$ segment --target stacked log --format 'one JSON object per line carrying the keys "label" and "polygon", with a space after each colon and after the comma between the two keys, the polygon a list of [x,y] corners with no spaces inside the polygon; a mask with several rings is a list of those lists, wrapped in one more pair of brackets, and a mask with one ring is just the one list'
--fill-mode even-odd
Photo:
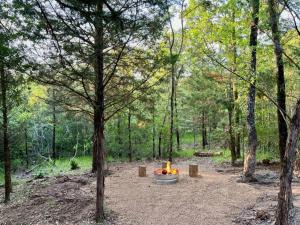
{"label": "stacked log", "polygon": [[222,156],[223,154],[223,152],[196,152],[195,151],[194,156],[201,157],[207,157]]}

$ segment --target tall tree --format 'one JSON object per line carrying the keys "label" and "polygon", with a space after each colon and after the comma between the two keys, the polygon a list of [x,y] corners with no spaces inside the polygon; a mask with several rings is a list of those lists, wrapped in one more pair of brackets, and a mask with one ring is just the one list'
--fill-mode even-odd
{"label": "tall tree", "polygon": [[7,96],[8,78],[7,74],[4,69],[4,64],[2,60],[0,60],[0,70],[1,90],[2,109],[3,123],[3,141],[4,159],[5,179],[5,202],[8,202],[10,199],[10,194],[12,190],[11,175],[11,152],[9,146],[8,125],[8,115]]}
{"label": "tall tree", "polygon": [[55,89],[52,89],[52,157],[54,160],[59,157],[58,156],[56,149],[56,128],[57,122],[56,111],[55,98],[56,94],[55,93]]}
{"label": "tall tree", "polygon": [[282,164],[280,179],[280,190],[278,194],[278,203],[276,217],[276,225],[289,225],[290,220],[290,216],[289,212],[292,205],[292,188],[291,186],[293,178],[293,174],[294,164],[296,156],[296,152],[297,142],[299,138],[300,128],[300,98],[298,98],[296,105],[294,114],[291,120],[290,126],[289,133],[286,145],[286,149]]}
{"label": "tall tree", "polygon": [[13,107],[17,105],[20,92],[18,86],[23,81],[22,77],[18,73],[22,68],[21,66],[22,58],[20,55],[20,43],[16,39],[18,36],[18,32],[14,18],[15,14],[15,11],[11,9],[11,2],[5,1],[0,3],[0,79],[1,101],[2,122],[3,134],[3,145],[4,159],[5,181],[5,202],[10,201],[10,194],[12,190],[11,173],[11,152],[10,145],[9,128],[9,124],[10,112]]}
{"label": "tall tree", "polygon": [[[176,94],[176,72],[178,72],[176,69],[176,64],[178,63],[179,57],[182,52],[183,46],[183,19],[184,1],[181,1],[179,6],[180,8],[181,28],[181,36],[179,42],[179,46],[177,47],[176,44],[176,36],[175,31],[173,26],[172,17],[170,11],[170,7],[173,5],[169,5],[167,10],[168,18],[169,22],[170,32],[171,33],[168,41],[169,43],[169,50],[170,72],[170,84],[171,88],[170,97],[170,120],[169,143],[169,154],[168,158],[170,162],[172,162],[173,148],[173,137],[175,124],[177,128],[177,126],[178,121],[174,121],[174,116],[175,114],[177,118],[176,111],[177,107]],[[179,135],[178,137],[177,135],[177,145],[179,149]],[[178,131],[178,136],[179,134],[179,133],[178,129],[175,130]],[[176,47],[178,48],[177,50]]]}
{"label": "tall tree", "polygon": [[245,159],[244,166],[244,176],[246,180],[250,181],[254,179],[254,175],[256,164],[256,157],[257,139],[257,135],[255,121],[255,107],[256,89],[255,84],[256,86],[256,78],[257,56],[257,44],[258,28],[259,14],[260,0],[251,0],[252,16],[251,28],[250,37],[251,59],[250,74],[250,81],[251,83],[248,91],[247,108],[247,117],[248,139],[248,147]]}
{"label": "tall tree", "polygon": [[277,111],[278,122],[279,144],[279,148],[280,158],[282,162],[285,154],[286,142],[288,134],[286,120],[286,102],[285,83],[284,70],[283,53],[280,36],[279,25],[279,15],[278,10],[279,2],[275,0],[268,0],[269,18],[272,33],[272,37],[274,45],[274,51],[276,59],[277,73],[277,102],[278,106]]}

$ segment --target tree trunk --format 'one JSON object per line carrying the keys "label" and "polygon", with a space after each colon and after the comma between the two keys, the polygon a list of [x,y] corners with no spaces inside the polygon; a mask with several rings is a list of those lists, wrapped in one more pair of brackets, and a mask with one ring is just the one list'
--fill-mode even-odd
{"label": "tree trunk", "polygon": [[52,131],[52,158],[55,160],[57,158],[56,149],[56,121],[57,123],[56,119],[56,115],[55,98],[55,91],[53,88],[52,96],[53,100],[53,104],[52,121],[53,126]]}
{"label": "tree trunk", "polygon": [[2,106],[3,134],[3,140],[4,160],[5,180],[5,202],[11,201],[10,200],[10,194],[12,190],[11,175],[11,155],[9,145],[8,122],[9,124],[8,117],[7,96],[7,75],[5,74],[3,65],[0,65],[1,66],[0,71],[1,78]]}
{"label": "tree trunk", "polygon": [[252,20],[250,38],[250,46],[252,51],[251,54],[252,59],[251,60],[251,82],[248,93],[247,106],[247,117],[248,139],[248,145],[247,154],[244,163],[244,179],[251,181],[254,175],[256,164],[256,157],[257,139],[257,135],[255,121],[255,106],[256,86],[255,88],[256,80],[256,52],[257,44],[258,26],[259,16],[258,18],[260,1],[258,0],[251,0],[252,14]]}
{"label": "tree trunk", "polygon": [[162,129],[159,134],[158,145],[158,157],[161,158],[162,158],[162,150],[161,146],[162,140]]}
{"label": "tree trunk", "polygon": [[[239,119],[240,111],[239,107],[237,103],[238,97],[238,91],[236,81],[233,80],[232,82],[232,86],[233,98],[234,106],[233,104],[235,115],[235,127],[237,127],[233,130],[234,136],[233,138],[235,142],[234,144],[235,148],[235,158],[239,158],[241,157],[240,148],[240,133],[238,129],[239,125]],[[233,46],[233,67],[232,69],[234,74],[236,72],[237,66],[237,56],[236,37],[236,28],[237,27],[233,26],[232,34]],[[234,6],[232,17],[232,22],[235,23],[236,21],[236,16],[235,14],[236,6]]]}
{"label": "tree trunk", "polygon": [[[241,135],[239,130],[240,122],[240,110],[238,106],[236,104],[235,106],[235,122],[237,129],[235,137],[235,141],[236,155],[237,158],[241,158]],[[235,93],[235,96],[238,95],[237,90]],[[235,97],[235,100],[237,100],[237,97]]]}
{"label": "tree trunk", "polygon": [[155,100],[153,100],[152,105],[153,103],[152,108],[152,155],[153,159],[156,157],[156,153],[155,148],[156,150],[155,139],[156,134],[155,123]]}
{"label": "tree trunk", "polygon": [[96,57],[95,70],[96,74],[95,85],[95,95],[94,120],[94,139],[93,148],[96,152],[97,183],[96,192],[96,211],[95,216],[97,221],[100,221],[104,219],[104,209],[103,205],[104,201],[104,163],[105,159],[104,138],[104,80],[103,46],[103,0],[98,0],[97,3],[97,9],[96,7],[97,16],[95,24],[96,35],[95,36],[95,53]]}
{"label": "tree trunk", "polygon": [[26,168],[29,168],[29,158],[28,147],[28,143],[27,141],[28,137],[28,133],[27,126],[25,123],[24,135],[25,143],[25,147],[26,161]]}
{"label": "tree trunk", "polygon": [[176,129],[176,137],[177,151],[181,150],[180,149],[180,136],[179,127],[178,116],[177,101],[177,91],[176,93],[177,87],[177,83],[176,81],[175,92],[175,103],[174,105],[175,109],[175,113]]}
{"label": "tree trunk", "polygon": [[277,101],[279,108],[277,108],[278,125],[279,141],[279,149],[281,162],[282,162],[285,154],[286,142],[288,134],[286,120],[286,101],[285,86],[284,69],[283,56],[280,38],[280,35],[278,27],[278,22],[279,18],[277,10],[278,6],[278,2],[275,0],[268,0],[269,15],[273,41],[274,45],[274,52],[276,57],[277,73]]}
{"label": "tree trunk", "polygon": [[202,144],[203,150],[204,150],[207,144],[207,134],[206,130],[205,117],[205,113],[203,109],[202,114]]}
{"label": "tree trunk", "polygon": [[196,129],[194,126],[193,131],[193,139],[194,145],[194,149],[196,149]]}
{"label": "tree trunk", "polygon": [[289,135],[287,141],[285,155],[282,164],[280,179],[280,190],[278,194],[278,204],[276,216],[276,225],[289,225],[289,210],[292,205],[292,189],[291,185],[293,177],[294,162],[296,157],[296,152],[297,142],[299,137],[300,125],[300,98],[299,96],[296,106],[295,112],[293,116],[291,121]]}
{"label": "tree trunk", "polygon": [[[171,68],[171,90],[170,107],[170,125],[169,142],[169,161],[172,162],[173,148],[173,140],[174,122],[174,107],[175,89],[175,67],[174,63],[172,63]],[[171,52],[171,57],[172,59],[173,55]]]}
{"label": "tree trunk", "polygon": [[229,142],[231,154],[231,164],[234,165],[236,160],[236,156],[235,141],[234,133],[233,128],[233,108],[229,108],[228,110],[229,126],[229,135],[230,139]]}
{"label": "tree trunk", "polygon": [[129,162],[132,162],[132,158],[133,156],[132,151],[132,147],[131,132],[131,112],[129,108],[128,115],[128,152]]}
{"label": "tree trunk", "polygon": [[[234,89],[234,84],[232,78],[232,74],[230,74],[229,77],[229,81],[228,100],[228,115],[229,135],[229,146],[231,153],[231,164],[234,165],[237,157],[236,156],[235,140],[235,136],[233,120],[233,115],[235,106]],[[233,50],[233,71],[237,70],[236,69],[236,54],[235,50]],[[232,35],[234,43],[233,45],[233,49],[234,49],[236,48],[235,43],[235,28]],[[233,12],[233,22],[235,19],[235,15]]]}
{"label": "tree trunk", "polygon": [[121,126],[121,119],[119,116],[117,119],[117,140],[118,146],[119,150],[118,148],[119,153],[118,154],[119,158],[123,157],[122,156],[122,140],[121,135],[122,137]]}
{"label": "tree trunk", "polygon": [[[96,173],[97,171],[97,147],[94,143],[93,145],[93,151],[92,166],[92,173]],[[96,118],[95,111],[96,111],[94,108],[94,129],[93,140],[93,144],[96,137],[95,136],[94,137],[96,128],[95,125],[95,121],[97,120]]]}

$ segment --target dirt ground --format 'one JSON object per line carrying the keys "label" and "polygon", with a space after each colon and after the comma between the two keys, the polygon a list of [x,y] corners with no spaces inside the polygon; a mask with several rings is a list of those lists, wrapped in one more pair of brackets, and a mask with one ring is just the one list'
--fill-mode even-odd
{"label": "dirt ground", "polygon": [[[262,169],[257,172],[271,181],[260,184],[246,184],[237,182],[241,168],[220,167],[216,168],[209,158],[196,158],[188,161],[179,159],[173,166],[180,169],[180,179],[178,183],[173,185],[158,185],[153,182],[153,169],[161,166],[160,162],[152,162],[146,163],[148,176],[143,178],[137,177],[137,167],[142,163],[126,163],[110,166],[111,173],[106,177],[105,188],[105,205],[107,218],[103,225],[149,225],[153,224],[166,225],[204,225],[259,224],[271,224],[273,220],[274,205],[276,201],[276,196],[278,188],[278,176],[271,171]],[[45,179],[24,181],[24,184],[16,186],[12,195],[12,201],[8,204],[0,203],[0,224],[27,225],[66,224],[95,224],[93,220],[95,204],[95,178],[92,174],[88,174],[63,176]],[[198,163],[200,177],[194,178],[188,177],[188,167],[189,163]],[[259,210],[264,210],[270,215],[263,218],[257,216]],[[300,189],[295,189],[300,202]],[[0,188],[0,198],[3,199],[3,188]]]}

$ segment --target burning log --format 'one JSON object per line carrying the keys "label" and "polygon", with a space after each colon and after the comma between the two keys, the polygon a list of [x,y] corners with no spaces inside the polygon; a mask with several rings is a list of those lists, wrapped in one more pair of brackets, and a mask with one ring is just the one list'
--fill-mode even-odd
{"label": "burning log", "polygon": [[139,170],[138,171],[139,177],[146,177],[146,166],[139,166]]}
{"label": "burning log", "polygon": [[155,169],[154,172],[154,179],[155,183],[160,184],[173,184],[177,182],[178,180],[178,176],[179,172],[178,169],[172,169],[171,167],[171,163],[169,162],[164,162],[162,165],[163,168],[159,169]]}
{"label": "burning log", "polygon": [[196,164],[192,164],[190,165],[189,166],[189,176],[192,177],[198,177],[198,165]]}

